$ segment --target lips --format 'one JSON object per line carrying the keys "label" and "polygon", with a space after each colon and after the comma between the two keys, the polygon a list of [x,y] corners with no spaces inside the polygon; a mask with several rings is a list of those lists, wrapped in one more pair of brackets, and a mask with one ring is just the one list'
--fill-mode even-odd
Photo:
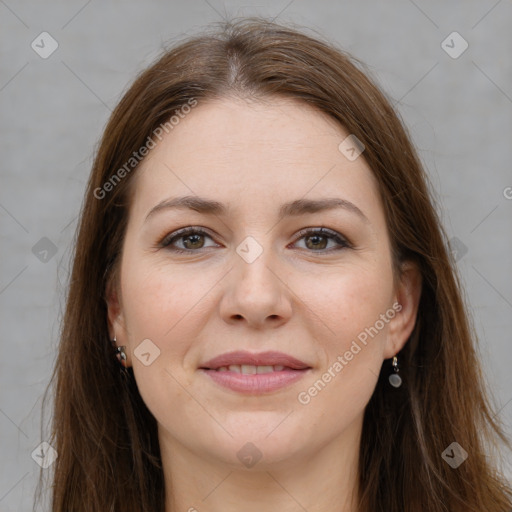
{"label": "lips", "polygon": [[[284,369],[303,370],[310,368],[306,363],[292,356],[281,352],[269,351],[256,354],[245,351],[236,351],[220,355],[202,364],[199,369],[216,370],[232,366],[267,367],[274,367],[274,371],[283,369],[281,368],[277,369],[276,367],[284,367]],[[237,371],[235,368],[233,371]]]}
{"label": "lips", "polygon": [[244,351],[237,351],[220,355],[202,364],[198,369],[216,384],[229,389],[238,393],[257,395],[273,392],[288,386],[302,378],[312,368],[304,362],[284,353],[270,351],[257,354]]}

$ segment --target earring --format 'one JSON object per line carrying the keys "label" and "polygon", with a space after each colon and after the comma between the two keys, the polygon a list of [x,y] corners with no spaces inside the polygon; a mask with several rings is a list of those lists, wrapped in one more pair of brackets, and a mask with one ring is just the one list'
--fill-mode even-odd
{"label": "earring", "polygon": [[398,360],[397,356],[394,356],[392,362],[393,369],[393,373],[389,376],[389,381],[392,386],[396,388],[400,387],[402,384],[402,379],[398,374],[399,370],[398,365]]}
{"label": "earring", "polygon": [[[116,355],[117,359],[121,365],[125,368],[126,368],[126,364],[127,358],[126,351],[125,353],[126,346],[118,346],[120,347],[116,347]],[[112,345],[116,346],[116,335],[112,341]]]}
{"label": "earring", "polygon": [[120,364],[125,368],[126,368],[126,364],[127,356],[124,350],[127,347],[123,346],[119,346],[121,347],[117,347],[116,352],[116,356]]}

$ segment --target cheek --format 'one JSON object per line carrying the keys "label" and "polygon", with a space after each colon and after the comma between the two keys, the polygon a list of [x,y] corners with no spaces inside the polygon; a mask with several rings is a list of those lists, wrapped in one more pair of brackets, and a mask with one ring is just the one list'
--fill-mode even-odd
{"label": "cheek", "polygon": [[[192,381],[192,376],[184,369],[184,362],[191,347],[199,337],[202,327],[200,319],[201,298],[207,293],[207,285],[203,279],[192,281],[190,275],[169,268],[150,266],[144,269],[140,262],[138,267],[127,265],[123,284],[124,309],[135,378],[141,397],[159,424],[163,424],[177,435],[186,438],[188,425],[193,424],[204,425],[204,413],[187,391]],[[144,360],[137,357],[141,341],[149,338],[158,348],[158,354],[149,365],[144,364]],[[176,418],[187,418],[187,422],[176,421]]]}
{"label": "cheek", "polygon": [[123,285],[123,304],[130,342],[133,344],[144,338],[151,338],[162,350],[178,353],[186,348],[186,331],[189,339],[199,327],[196,317],[200,307],[200,302],[212,285],[208,286],[208,279],[191,279],[190,273],[185,273],[175,269],[160,267],[147,267],[132,265],[127,262]]}
{"label": "cheek", "polygon": [[364,271],[340,273],[323,288],[324,294],[314,294],[308,304],[309,308],[317,313],[326,327],[322,332],[329,333],[321,339],[321,364],[317,372],[301,386],[301,395],[296,396],[298,403],[305,407],[308,414],[313,413],[328,422],[332,420],[332,426],[356,416],[366,405],[374,390],[383,360],[383,354],[389,323],[396,314],[390,303],[392,288],[392,275],[376,267],[371,269],[367,267]]}
{"label": "cheek", "polygon": [[[373,326],[390,307],[390,298],[392,294],[392,276],[390,272],[384,272],[382,268],[367,268],[349,269],[324,279],[322,287],[318,287],[318,283],[309,282],[309,293],[305,288],[303,296],[311,310],[318,314],[324,321],[328,335],[327,340],[330,347],[341,350],[367,328]],[[379,331],[385,332],[387,328],[387,322],[382,327],[379,321]]]}

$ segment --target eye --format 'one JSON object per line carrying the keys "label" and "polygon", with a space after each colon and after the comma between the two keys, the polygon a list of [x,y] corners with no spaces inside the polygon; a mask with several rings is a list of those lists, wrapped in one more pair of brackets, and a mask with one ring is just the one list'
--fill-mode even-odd
{"label": "eye", "polygon": [[[207,232],[202,229],[194,227],[187,227],[172,233],[164,237],[162,241],[157,245],[162,248],[166,248],[176,253],[187,253],[196,252],[200,249],[207,247],[204,243],[204,238],[213,239]],[[314,252],[330,252],[352,247],[350,243],[338,233],[327,228],[322,227],[314,229],[305,229],[301,231],[295,242],[305,239],[306,249],[310,249]],[[327,249],[329,241],[334,242],[334,248]],[[215,244],[208,247],[219,247]]]}
{"label": "eye", "polygon": [[[299,232],[299,237],[297,241],[304,239],[305,240],[306,248],[311,249],[316,249],[312,252],[331,252],[351,247],[350,243],[338,233],[327,228],[323,228],[310,229],[306,229]],[[335,247],[327,250],[326,247],[329,241],[334,242],[335,243]],[[336,247],[337,243],[338,247]]]}
{"label": "eye", "polygon": [[[203,237],[207,237],[211,239],[211,237],[208,233],[201,229],[193,227],[187,227],[170,234],[163,239],[159,244],[160,247],[167,248],[175,252],[180,253],[194,252],[197,249],[202,249],[204,246],[204,242],[200,240]],[[184,245],[184,247],[176,247],[172,245],[178,241]]]}

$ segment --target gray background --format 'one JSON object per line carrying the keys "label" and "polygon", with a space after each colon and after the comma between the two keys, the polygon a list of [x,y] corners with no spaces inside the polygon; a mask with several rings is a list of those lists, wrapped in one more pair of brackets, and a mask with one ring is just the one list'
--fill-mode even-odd
{"label": "gray background", "polygon": [[[41,400],[54,360],[74,232],[93,153],[112,108],[133,78],[158,55],[164,42],[176,40],[226,16],[263,15],[308,26],[330,38],[368,64],[381,87],[396,102],[432,179],[441,216],[458,255],[457,263],[480,340],[480,352],[495,399],[495,411],[511,434],[512,414],[512,353],[510,334],[512,327],[512,208],[511,137],[512,129],[511,0],[417,1],[406,0],[353,2],[341,1],[267,0],[252,4],[219,0],[180,2],[147,1],[28,1],[0,0],[0,27],[1,185],[0,192],[1,248],[0,287],[1,354],[0,361],[0,512],[30,511],[39,468],[30,455],[41,441]],[[440,44],[455,30],[470,44],[458,59],[449,56]],[[58,49],[45,60],[30,47],[44,30],[58,42]],[[447,39],[455,52],[461,48],[459,41]],[[509,454],[507,474],[512,476]]]}

